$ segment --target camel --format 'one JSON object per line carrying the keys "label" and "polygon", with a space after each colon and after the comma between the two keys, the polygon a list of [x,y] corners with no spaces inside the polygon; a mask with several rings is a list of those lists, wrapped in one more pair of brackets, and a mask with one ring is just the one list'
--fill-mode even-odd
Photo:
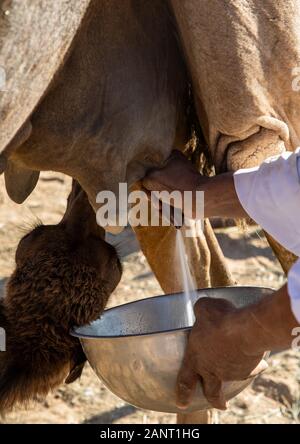
{"label": "camel", "polygon": [[[71,8],[67,0],[53,2],[21,0],[11,0],[8,7],[10,12],[0,19],[0,65],[5,67],[8,75],[5,90],[0,96],[0,170],[4,172],[7,192],[13,200],[21,204],[35,187],[41,170],[60,171],[73,177],[87,194],[91,206],[97,211],[96,194],[103,189],[115,191],[120,181],[133,186],[141,179],[149,168],[162,165],[174,147],[183,151],[190,140],[191,132],[198,126],[198,139],[201,131],[217,172],[257,164],[268,156],[295,146],[299,132],[295,123],[300,113],[296,96],[288,88],[288,76],[282,76],[276,66],[284,67],[287,75],[300,59],[296,19],[300,14],[297,2],[268,0],[262,8],[258,0],[242,1],[178,0],[74,0]],[[135,231],[145,254],[164,292],[181,291],[181,283],[173,276],[175,231],[173,227],[136,227]],[[234,284],[209,222],[205,220],[204,236],[186,240],[188,255],[194,266],[198,287],[229,285]],[[290,264],[295,258],[286,261],[287,253],[278,246],[274,248],[283,264]],[[198,119],[191,118],[194,101]]]}
{"label": "camel", "polygon": [[69,331],[75,325],[84,325],[97,319],[103,310],[110,295],[119,282],[121,275],[121,265],[114,248],[104,241],[104,230],[97,226],[93,211],[84,192],[74,180],[65,214],[60,223],[56,225],[38,225],[20,240],[16,253],[16,264],[15,269],[7,284],[6,295],[0,302],[0,322],[6,333],[7,340],[6,351],[0,354],[0,413],[6,413],[19,403],[25,404],[39,395],[46,396],[48,392],[64,382],[70,383],[80,377],[86,359],[78,339],[70,336]]}

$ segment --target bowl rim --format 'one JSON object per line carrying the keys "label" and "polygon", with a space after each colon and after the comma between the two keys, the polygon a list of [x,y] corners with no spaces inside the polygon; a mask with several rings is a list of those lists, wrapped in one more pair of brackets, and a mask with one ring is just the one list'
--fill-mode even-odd
{"label": "bowl rim", "polygon": [[[77,329],[85,327],[91,325],[92,324],[86,324],[82,326],[75,326],[71,328],[69,332],[71,336],[76,337],[80,339],[99,339],[103,340],[108,339],[124,339],[130,337],[140,337],[167,334],[180,331],[184,332],[192,329],[192,327],[184,327],[171,329],[160,331],[154,331],[150,333],[129,334],[123,335],[112,335],[106,336],[86,334],[80,334],[76,332]],[[128,306],[140,302],[160,298],[182,294],[185,292],[180,291],[178,292],[171,293],[148,297],[143,299],[139,299],[115,306],[104,310],[100,317],[92,322],[97,322],[101,317],[104,313],[115,310],[115,309]],[[207,288],[195,289],[194,292],[203,291],[207,291],[220,290],[224,289],[233,288],[237,290],[241,288],[256,289],[262,289],[269,290],[273,292],[277,291],[272,287],[248,285],[239,285],[237,286],[208,287]]]}

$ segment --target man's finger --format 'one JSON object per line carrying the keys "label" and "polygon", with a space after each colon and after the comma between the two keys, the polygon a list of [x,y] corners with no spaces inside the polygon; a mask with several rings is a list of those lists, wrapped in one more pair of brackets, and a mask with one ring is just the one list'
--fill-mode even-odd
{"label": "man's finger", "polygon": [[215,408],[222,410],[226,410],[227,406],[227,402],[226,402],[222,388],[222,381],[214,375],[206,373],[201,374],[204,394],[207,399],[211,405]]}
{"label": "man's finger", "polygon": [[191,401],[198,381],[198,376],[193,370],[189,363],[188,359],[185,359],[182,366],[177,378],[176,393],[176,405],[181,409],[187,408]]}

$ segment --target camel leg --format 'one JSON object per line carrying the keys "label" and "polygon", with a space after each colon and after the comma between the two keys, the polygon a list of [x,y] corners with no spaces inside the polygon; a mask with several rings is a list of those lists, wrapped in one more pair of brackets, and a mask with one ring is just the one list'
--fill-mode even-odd
{"label": "camel leg", "polygon": [[212,414],[213,410],[204,410],[206,411],[201,411],[185,414],[177,414],[177,424],[212,424]]}
{"label": "camel leg", "polygon": [[[173,271],[178,269],[177,257],[175,257],[175,242],[177,230],[173,227],[150,227],[136,227],[134,228],[142,250],[146,257],[157,279],[165,293],[170,293],[182,291],[182,281],[177,273]],[[195,238],[190,238],[184,237],[187,256],[190,264],[190,268],[198,288],[203,288],[213,286],[223,286],[234,285],[234,282],[225,263],[225,259],[216,239],[214,233],[208,220],[204,221],[204,230],[203,235]],[[177,422],[183,424],[207,424],[211,422],[211,411],[200,411],[195,413],[179,414],[177,417]]]}
{"label": "camel leg", "polygon": [[297,258],[294,254],[282,247],[272,236],[265,232],[265,234],[269,244],[271,247],[275,255],[279,261],[285,274],[287,274],[289,270],[295,262],[296,262]]}
{"label": "camel leg", "polygon": [[[179,261],[175,254],[176,236],[177,230],[173,227],[133,227],[141,247],[153,272],[165,293],[170,293],[182,291],[182,281],[179,273],[173,273],[179,266]],[[225,259],[212,229],[209,221],[205,219],[204,226],[204,235],[194,238],[190,238],[184,237],[185,247],[189,262],[191,272],[193,275],[198,288],[202,288],[234,285],[235,284],[226,265]]]}

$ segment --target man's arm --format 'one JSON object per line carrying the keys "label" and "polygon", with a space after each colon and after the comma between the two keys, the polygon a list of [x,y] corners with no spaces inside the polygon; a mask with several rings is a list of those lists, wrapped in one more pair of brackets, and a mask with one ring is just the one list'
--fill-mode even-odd
{"label": "man's arm", "polygon": [[[202,380],[205,396],[215,408],[225,408],[226,404],[222,390],[222,381],[245,379],[256,374],[262,370],[261,360],[265,351],[290,347],[295,338],[292,334],[294,328],[299,325],[292,311],[297,314],[300,310],[300,266],[299,261],[289,275],[289,292],[286,286],[258,303],[242,309],[237,309],[227,301],[205,298],[200,299],[195,306],[196,322],[191,332],[182,368],[178,376],[177,393],[177,403],[182,407],[189,405],[199,378]],[[236,191],[236,185],[246,208],[250,208],[249,213],[270,222],[276,222],[272,230],[286,239],[286,230],[282,229],[282,215],[287,219],[286,208],[290,208],[291,217],[285,226],[293,227],[289,241],[293,247],[297,239],[299,215],[297,204],[300,196],[298,176],[294,164],[295,159],[291,157],[287,164],[285,158],[280,158],[276,164],[266,165],[259,171],[260,187],[253,187],[253,182],[256,172],[246,170],[247,174],[236,177],[231,172],[214,177],[202,177],[197,171],[180,153],[174,153],[164,168],[151,172],[144,180],[144,185],[148,190],[193,191],[196,200],[196,191],[205,191],[205,217],[220,217],[241,218],[249,216],[241,204]],[[273,205],[281,195],[282,208]],[[273,179],[268,181],[272,167],[274,170]],[[285,185],[284,190],[285,194],[280,193],[283,181]],[[280,172],[281,181],[277,180]],[[279,213],[274,218],[274,211]]]}
{"label": "man's arm", "polygon": [[203,179],[200,175],[199,185],[197,186],[197,190],[204,192],[204,213],[207,218],[219,217],[240,219],[250,217],[243,208],[238,198],[234,183],[233,174],[232,172]]}

